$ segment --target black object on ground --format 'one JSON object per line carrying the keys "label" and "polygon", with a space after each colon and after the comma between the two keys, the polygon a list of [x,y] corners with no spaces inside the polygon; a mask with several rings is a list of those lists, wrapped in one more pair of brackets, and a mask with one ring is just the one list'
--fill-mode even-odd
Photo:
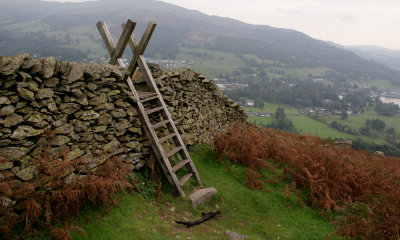
{"label": "black object on ground", "polygon": [[215,212],[210,212],[206,213],[202,212],[203,217],[192,222],[176,221],[175,221],[176,223],[186,225],[187,227],[191,227],[199,224],[203,222],[207,221],[221,213],[221,211],[213,211]]}

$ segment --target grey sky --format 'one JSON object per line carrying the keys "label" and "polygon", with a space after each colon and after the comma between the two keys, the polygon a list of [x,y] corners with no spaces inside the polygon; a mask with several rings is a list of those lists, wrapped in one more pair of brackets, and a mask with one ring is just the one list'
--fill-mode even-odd
{"label": "grey sky", "polygon": [[[288,28],[300,31],[317,39],[334,41],[334,42],[345,45],[375,45],[400,50],[400,0],[200,0],[162,0],[185,8],[198,10],[207,14],[234,18],[248,23],[269,25],[275,27]],[[79,2],[83,0],[63,0]]]}

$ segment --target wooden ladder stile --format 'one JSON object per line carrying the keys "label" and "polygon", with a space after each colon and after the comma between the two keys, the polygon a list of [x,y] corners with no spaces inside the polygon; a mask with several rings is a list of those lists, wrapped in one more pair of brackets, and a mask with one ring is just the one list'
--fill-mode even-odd
{"label": "wooden ladder stile", "polygon": [[[150,70],[143,56],[143,54],[154,31],[156,23],[150,22],[138,45],[133,35],[133,31],[136,24],[129,19],[126,24],[122,24],[123,33],[116,46],[107,27],[103,21],[98,22],[97,26],[107,49],[111,57],[110,64],[115,64],[124,67],[121,57],[128,43],[134,55],[133,55],[128,68],[129,75],[126,80],[133,95],[136,100],[136,108],[144,130],[150,141],[153,150],[169,182],[180,195],[185,196],[182,186],[193,176],[201,186],[202,185],[200,177],[181,137],[177,129],[169,111],[161,95]],[[144,91],[137,90],[131,78],[136,70],[137,66],[143,74],[148,90]],[[166,152],[162,144],[171,139],[175,146],[170,151]],[[158,137],[156,129],[164,126],[167,128],[169,133],[164,136]],[[162,119],[158,122],[153,124],[149,115],[160,113]],[[183,168],[185,165],[188,172],[180,180],[175,173]],[[181,161],[172,166],[170,160],[175,154],[179,154]],[[146,109],[143,103],[152,101],[159,106]]]}

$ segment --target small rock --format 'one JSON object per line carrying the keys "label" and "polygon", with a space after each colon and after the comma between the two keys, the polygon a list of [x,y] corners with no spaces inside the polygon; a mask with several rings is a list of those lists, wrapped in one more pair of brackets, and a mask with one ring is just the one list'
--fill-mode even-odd
{"label": "small rock", "polygon": [[81,99],[85,97],[85,96],[80,89],[73,89],[71,92],[75,98],[76,97],[77,99]]}
{"label": "small rock", "polygon": [[125,146],[132,149],[136,149],[139,145],[140,143],[137,141],[131,141],[133,142],[129,142],[125,144]]}
{"label": "small rock", "polygon": [[91,141],[94,137],[92,133],[93,132],[88,131],[87,132],[83,132],[80,136],[80,138],[81,136],[80,141],[88,142]]}
{"label": "small rock", "polygon": [[90,110],[88,111],[84,111],[80,117],[80,119],[85,120],[91,120],[99,118],[100,114],[94,111],[94,110]]}
{"label": "small rock", "polygon": [[384,152],[380,151],[376,151],[375,150],[374,155],[381,156],[385,156]]}
{"label": "small rock", "polygon": [[34,93],[33,92],[26,89],[22,87],[17,87],[18,93],[19,91],[19,96],[27,100],[35,100],[34,95]]}
{"label": "small rock", "polygon": [[122,145],[121,144],[117,139],[116,141],[116,139],[108,143],[104,146],[104,150],[115,150]]}
{"label": "small rock", "polygon": [[7,97],[3,96],[1,96],[0,99],[0,104],[10,104],[11,103],[9,99]]}
{"label": "small rock", "polygon": [[22,71],[18,71],[18,73],[22,78],[24,81],[28,79],[32,79],[32,76],[31,75],[27,73]]}
{"label": "small rock", "polygon": [[247,239],[248,237],[244,235],[234,232],[228,230],[224,233],[232,240],[236,240]]}
{"label": "small rock", "polygon": [[43,80],[43,84],[47,87],[52,88],[52,87],[56,87],[59,82],[59,79],[54,77],[53,77]]}
{"label": "small rock", "polygon": [[100,126],[95,126],[92,128],[94,133],[95,131],[96,133],[99,132],[105,132],[107,128],[107,126],[102,125]]}
{"label": "small rock", "polygon": [[14,113],[15,109],[15,107],[11,105],[7,105],[5,106],[0,109],[0,116],[7,116],[13,113]]}
{"label": "small rock", "polygon": [[30,137],[39,135],[43,133],[45,131],[41,129],[35,129],[29,126],[21,125],[23,126],[18,126],[18,128],[14,131],[10,137],[16,139],[21,140],[27,137]]}
{"label": "small rock", "polygon": [[65,161],[69,161],[74,160],[79,157],[83,155],[84,153],[84,151],[83,151],[78,148],[74,150],[69,152],[69,153],[66,154]]}
{"label": "small rock", "polygon": [[19,171],[15,174],[16,176],[25,181],[29,181],[29,180],[33,179],[36,171],[36,167],[34,166],[30,166],[26,168]]}
{"label": "small rock", "polygon": [[1,171],[13,168],[14,166],[13,162],[2,162],[4,163],[0,163],[0,171]]}
{"label": "small rock", "polygon": [[107,94],[107,96],[112,97],[110,96],[114,96],[120,94],[120,91],[118,90],[111,90],[113,91],[109,91]]}
{"label": "small rock", "polygon": [[67,123],[61,126],[56,128],[55,131],[56,133],[61,134],[68,134],[72,132],[73,132],[74,128],[73,126]]}
{"label": "small rock", "polygon": [[23,122],[23,117],[15,113],[13,113],[9,115],[5,118],[4,125],[4,126],[8,128],[9,127],[15,126],[22,122]]}
{"label": "small rock", "polygon": [[56,146],[61,146],[69,142],[70,140],[70,138],[66,136],[62,135],[58,135],[51,141],[51,145]]}
{"label": "small rock", "polygon": [[93,83],[88,83],[86,86],[86,88],[92,91],[95,91],[97,89],[97,85]]}
{"label": "small rock", "polygon": [[[1,196],[0,199],[0,206],[4,207],[8,207],[13,206],[16,204],[16,201],[11,200],[11,199],[4,196]],[[1,221],[0,219],[0,223],[1,225]]]}
{"label": "small rock", "polygon": [[136,127],[132,127],[127,130],[131,132],[131,133],[135,133],[139,135],[142,135],[142,132],[141,128]]}
{"label": "small rock", "polygon": [[70,174],[70,175],[65,178],[65,182],[66,184],[70,184],[75,178],[75,174],[73,173]]}
{"label": "small rock", "polygon": [[123,121],[118,122],[115,124],[115,128],[119,131],[126,129],[132,126],[132,124],[126,119],[121,120]]}
{"label": "small rock", "polygon": [[30,123],[40,123],[47,120],[48,117],[46,115],[38,113],[33,113],[26,121]]}
{"label": "small rock", "polygon": [[42,68],[41,72],[40,72],[43,78],[49,78],[54,75],[54,72],[56,63],[56,59],[53,57],[42,58]]}
{"label": "small rock", "polygon": [[89,128],[90,123],[88,122],[80,121],[76,121],[74,124],[74,131],[77,132],[87,132]]}
{"label": "small rock", "polygon": [[60,111],[67,114],[71,114],[79,110],[82,107],[78,104],[74,103],[63,103],[59,105],[59,107]]}
{"label": "small rock", "polygon": [[21,65],[23,64],[24,60],[28,59],[30,58],[29,54],[20,54],[22,55],[10,56],[4,56],[6,57],[0,56],[0,74],[5,75],[10,75],[18,70]]}
{"label": "small rock", "polygon": [[53,97],[53,90],[49,88],[42,88],[44,89],[39,89],[36,93],[35,97],[39,99],[49,98]]}
{"label": "small rock", "polygon": [[115,109],[115,110],[110,112],[111,115],[115,118],[123,118],[127,116],[127,113],[122,109]]}
{"label": "small rock", "polygon": [[88,102],[89,105],[93,105],[98,106],[96,105],[101,105],[107,102],[107,95],[103,93],[101,94],[100,95],[90,99]]}
{"label": "small rock", "polygon": [[102,114],[97,120],[97,124],[100,125],[108,125],[110,124],[112,120],[112,116],[110,114],[104,113],[106,114]]}
{"label": "small rock", "polygon": [[78,80],[83,76],[83,72],[79,64],[77,63],[69,63],[71,67],[69,73],[67,77],[67,79],[69,82],[70,83],[74,82]]}
{"label": "small rock", "polygon": [[5,158],[10,161],[17,161],[21,159],[21,157],[22,157],[29,152],[29,149],[22,147],[7,147],[3,148],[0,148],[0,156]]}

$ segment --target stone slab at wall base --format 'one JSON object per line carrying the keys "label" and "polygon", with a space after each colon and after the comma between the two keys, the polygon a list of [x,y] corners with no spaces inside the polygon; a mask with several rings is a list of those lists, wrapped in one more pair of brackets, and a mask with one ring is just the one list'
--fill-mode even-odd
{"label": "stone slab at wall base", "polygon": [[[59,61],[52,57],[33,60],[28,53],[15,56],[0,57],[0,180],[13,178],[18,182],[35,182],[38,170],[33,160],[45,154],[49,161],[64,162],[82,158],[92,172],[111,157],[116,155],[123,161],[130,163],[133,171],[144,167],[151,152],[150,145],[143,131],[135,107],[135,101],[124,79],[127,74],[126,70],[116,66],[94,63],[89,64],[64,62]],[[212,130],[224,130],[230,122],[246,121],[246,116],[240,105],[232,101],[218,89],[213,81],[190,69],[166,69],[150,64],[154,78],[160,90],[185,143],[190,146],[196,143],[211,143]],[[64,169],[63,175],[68,182],[84,173],[79,165]],[[133,80],[140,83],[143,79],[138,73]],[[45,186],[35,185],[39,192]],[[160,131],[167,131],[161,127]]]}
{"label": "stone slab at wall base", "polygon": [[189,198],[191,201],[192,207],[195,208],[199,205],[204,203],[210,200],[212,196],[218,193],[218,192],[215,188],[211,187],[209,188],[201,189],[194,192],[189,196]]}

